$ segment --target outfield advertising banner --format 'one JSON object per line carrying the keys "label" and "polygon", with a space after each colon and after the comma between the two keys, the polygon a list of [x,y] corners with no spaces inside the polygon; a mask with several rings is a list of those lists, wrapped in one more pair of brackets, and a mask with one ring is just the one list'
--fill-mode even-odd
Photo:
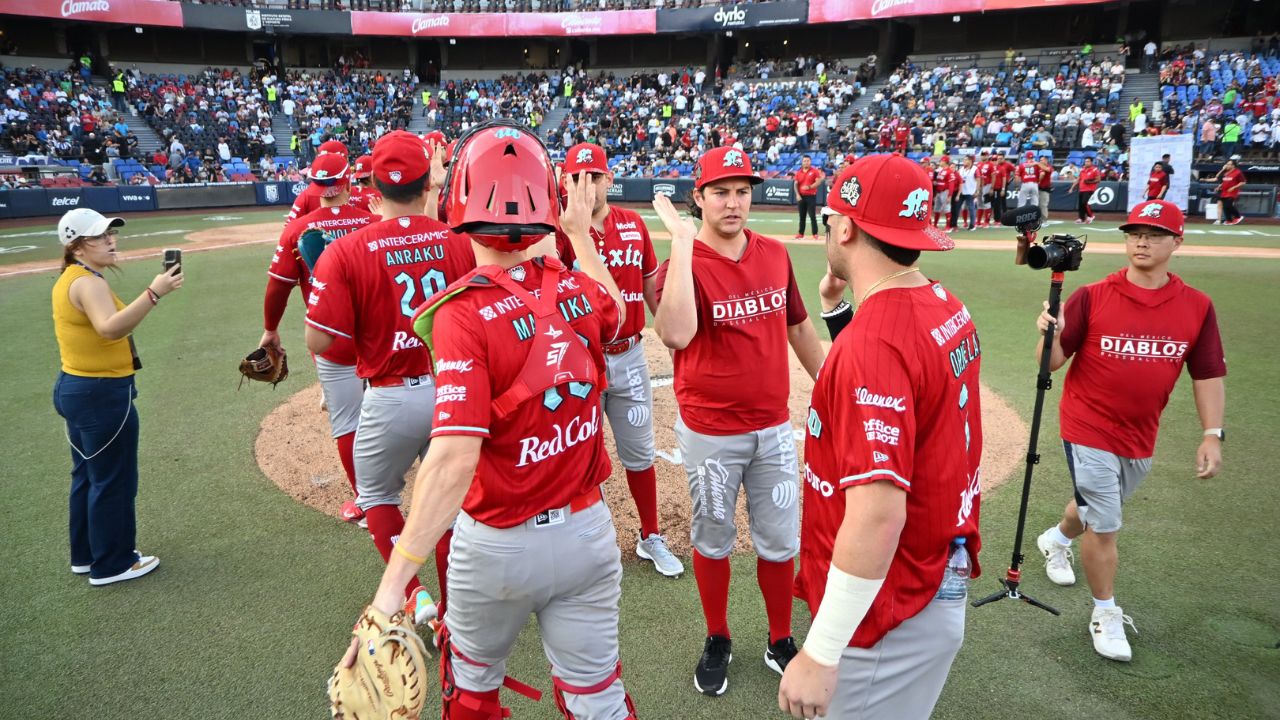
{"label": "outfield advertising banner", "polygon": [[710,7],[682,9],[662,9],[657,11],[657,33],[685,32],[715,32],[729,30],[771,27],[805,23],[809,13],[807,0],[781,0],[769,3],[748,3]]}
{"label": "outfield advertising banner", "polygon": [[104,22],[150,26],[183,27],[182,4],[168,0],[0,0],[0,14],[31,16],[93,22]]}
{"label": "outfield advertising banner", "polygon": [[271,32],[318,34],[352,35],[351,12],[273,8],[252,8],[212,5],[201,5],[182,3],[183,25],[188,28],[230,31]]}

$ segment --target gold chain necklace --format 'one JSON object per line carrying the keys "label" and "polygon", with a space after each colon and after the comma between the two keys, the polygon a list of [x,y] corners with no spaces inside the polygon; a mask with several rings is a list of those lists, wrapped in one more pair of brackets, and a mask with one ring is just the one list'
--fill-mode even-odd
{"label": "gold chain necklace", "polygon": [[869,295],[881,285],[889,281],[908,274],[918,271],[918,267],[911,267],[904,270],[885,276],[874,283],[863,295],[861,299],[858,303],[859,306],[864,303]]}

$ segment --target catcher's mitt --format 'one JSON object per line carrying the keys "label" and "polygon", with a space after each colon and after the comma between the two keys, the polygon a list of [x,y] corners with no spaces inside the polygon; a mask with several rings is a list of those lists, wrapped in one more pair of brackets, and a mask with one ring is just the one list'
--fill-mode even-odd
{"label": "catcher's mitt", "polygon": [[314,273],[316,265],[321,254],[336,239],[329,233],[316,228],[311,228],[302,233],[297,243],[299,255],[310,272]]}
{"label": "catcher's mitt", "polygon": [[328,683],[331,715],[336,720],[387,720],[397,718],[418,719],[425,702],[427,682],[426,647],[404,611],[399,611],[389,617],[369,605],[351,633],[359,641],[355,660],[351,668],[336,667]]}
{"label": "catcher's mitt", "polygon": [[241,386],[245,379],[269,383],[274,386],[286,379],[289,373],[285,351],[272,348],[260,347],[240,361],[239,370],[242,375]]}

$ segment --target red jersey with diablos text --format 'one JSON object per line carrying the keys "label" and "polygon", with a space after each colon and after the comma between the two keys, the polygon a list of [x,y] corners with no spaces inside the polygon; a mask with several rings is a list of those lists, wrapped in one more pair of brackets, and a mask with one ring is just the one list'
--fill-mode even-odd
{"label": "red jersey with diablos text", "polygon": [[[302,234],[308,229],[319,229],[335,240],[372,223],[375,218],[369,213],[349,205],[328,208],[320,208],[289,223],[282,234],[268,270],[268,276],[284,282],[297,285],[305,303],[312,291],[311,273],[301,258],[298,243]],[[320,356],[332,362],[343,365],[355,365],[355,347],[349,339],[335,336],[335,342]]]}
{"label": "red jersey with diablos text", "polygon": [[[755,431],[785,423],[789,417],[788,400],[790,375],[787,328],[808,319],[786,248],[779,242],[746,229],[746,247],[738,260],[723,256],[702,241],[694,241],[692,267],[698,330],[687,347],[674,353],[674,388],[682,421],[695,432],[711,435],[736,435]],[[658,274],[658,291],[660,299],[670,262],[663,263]]]}
{"label": "red jersey with diablos text", "polygon": [[1161,170],[1155,170],[1150,174],[1147,185],[1146,198],[1153,199],[1162,198],[1169,185],[1168,175]]}
{"label": "red jersey with diablos text", "polygon": [[[658,268],[655,252],[647,228],[639,214],[629,209],[611,206],[605,219],[603,233],[591,228],[590,237],[599,252],[601,260],[612,276],[620,291],[626,311],[620,339],[627,339],[639,334],[646,325],[646,305],[644,299],[644,279],[656,276]],[[576,257],[568,237],[557,230],[557,249],[564,265],[575,268]]]}
{"label": "red jersey with diablos text", "polygon": [[1100,183],[1101,175],[1100,169],[1095,166],[1085,166],[1080,170],[1079,179],[1079,186],[1081,191],[1088,192],[1096,190]]}
{"label": "red jersey with diablos text", "polygon": [[[796,170],[794,179],[797,186],[798,195],[811,196],[815,196],[818,190],[817,183],[824,178],[823,171],[811,165],[808,169],[800,168]],[[813,185],[812,189],[807,186]]]}
{"label": "red jersey with diablos text", "polygon": [[800,563],[794,592],[816,614],[823,596],[837,532],[845,517],[846,489],[871,482],[889,482],[906,492],[906,520],[883,586],[851,640],[851,646],[869,648],[900,624],[920,612],[937,595],[953,539],[963,536],[978,576],[980,481],[980,463],[983,440],[979,394],[980,345],[977,331],[965,306],[937,283],[925,286],[882,291],[867,299],[834,343],[815,385],[806,426],[803,510]]}
{"label": "red jersey with diablos text", "polygon": [[[534,333],[541,332],[530,310],[508,290],[496,286],[479,288],[471,287],[457,294],[436,310],[432,338],[437,395],[431,436],[460,435],[484,437],[475,477],[461,506],[472,518],[495,527],[512,527],[548,509],[559,508],[605,481],[612,469],[603,441],[600,383],[585,387],[569,382],[524,402],[503,418],[494,417],[490,404],[513,385],[526,363]],[[620,332],[618,307],[600,284],[583,273],[562,270],[556,302],[563,318],[587,345],[602,379],[605,371],[601,345],[617,340]],[[540,261],[527,261],[508,270],[514,280],[532,293],[541,287],[544,269]]]}
{"label": "red jersey with diablos text", "polygon": [[443,224],[426,216],[406,216],[374,223],[335,241],[323,252],[315,270],[306,323],[330,335],[353,339],[357,351],[356,373],[366,379],[390,376],[413,377],[431,373],[428,351],[412,329],[411,318],[418,305],[476,267],[470,237],[455,233]]}
{"label": "red jersey with diablos text", "polygon": [[1064,440],[1136,460],[1153,456],[1160,418],[1185,363],[1192,379],[1200,380],[1226,376],[1226,366],[1214,308],[1207,295],[1187,285],[1172,272],[1166,285],[1154,290],[1139,287],[1128,280],[1125,268],[1095,283],[1081,287],[1066,301],[1061,345],[1066,356],[1073,358],[1066,374],[1060,406],[1061,435]]}

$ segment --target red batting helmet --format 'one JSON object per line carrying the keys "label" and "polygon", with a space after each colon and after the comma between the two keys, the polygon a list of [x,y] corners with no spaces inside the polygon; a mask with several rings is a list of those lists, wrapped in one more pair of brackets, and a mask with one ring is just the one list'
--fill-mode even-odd
{"label": "red batting helmet", "polygon": [[556,229],[558,221],[558,196],[552,163],[543,142],[527,127],[504,121],[495,121],[475,127],[456,142],[455,152],[440,197],[440,204],[445,222],[456,232],[465,233],[481,244],[499,251],[512,252],[527,248]]}

